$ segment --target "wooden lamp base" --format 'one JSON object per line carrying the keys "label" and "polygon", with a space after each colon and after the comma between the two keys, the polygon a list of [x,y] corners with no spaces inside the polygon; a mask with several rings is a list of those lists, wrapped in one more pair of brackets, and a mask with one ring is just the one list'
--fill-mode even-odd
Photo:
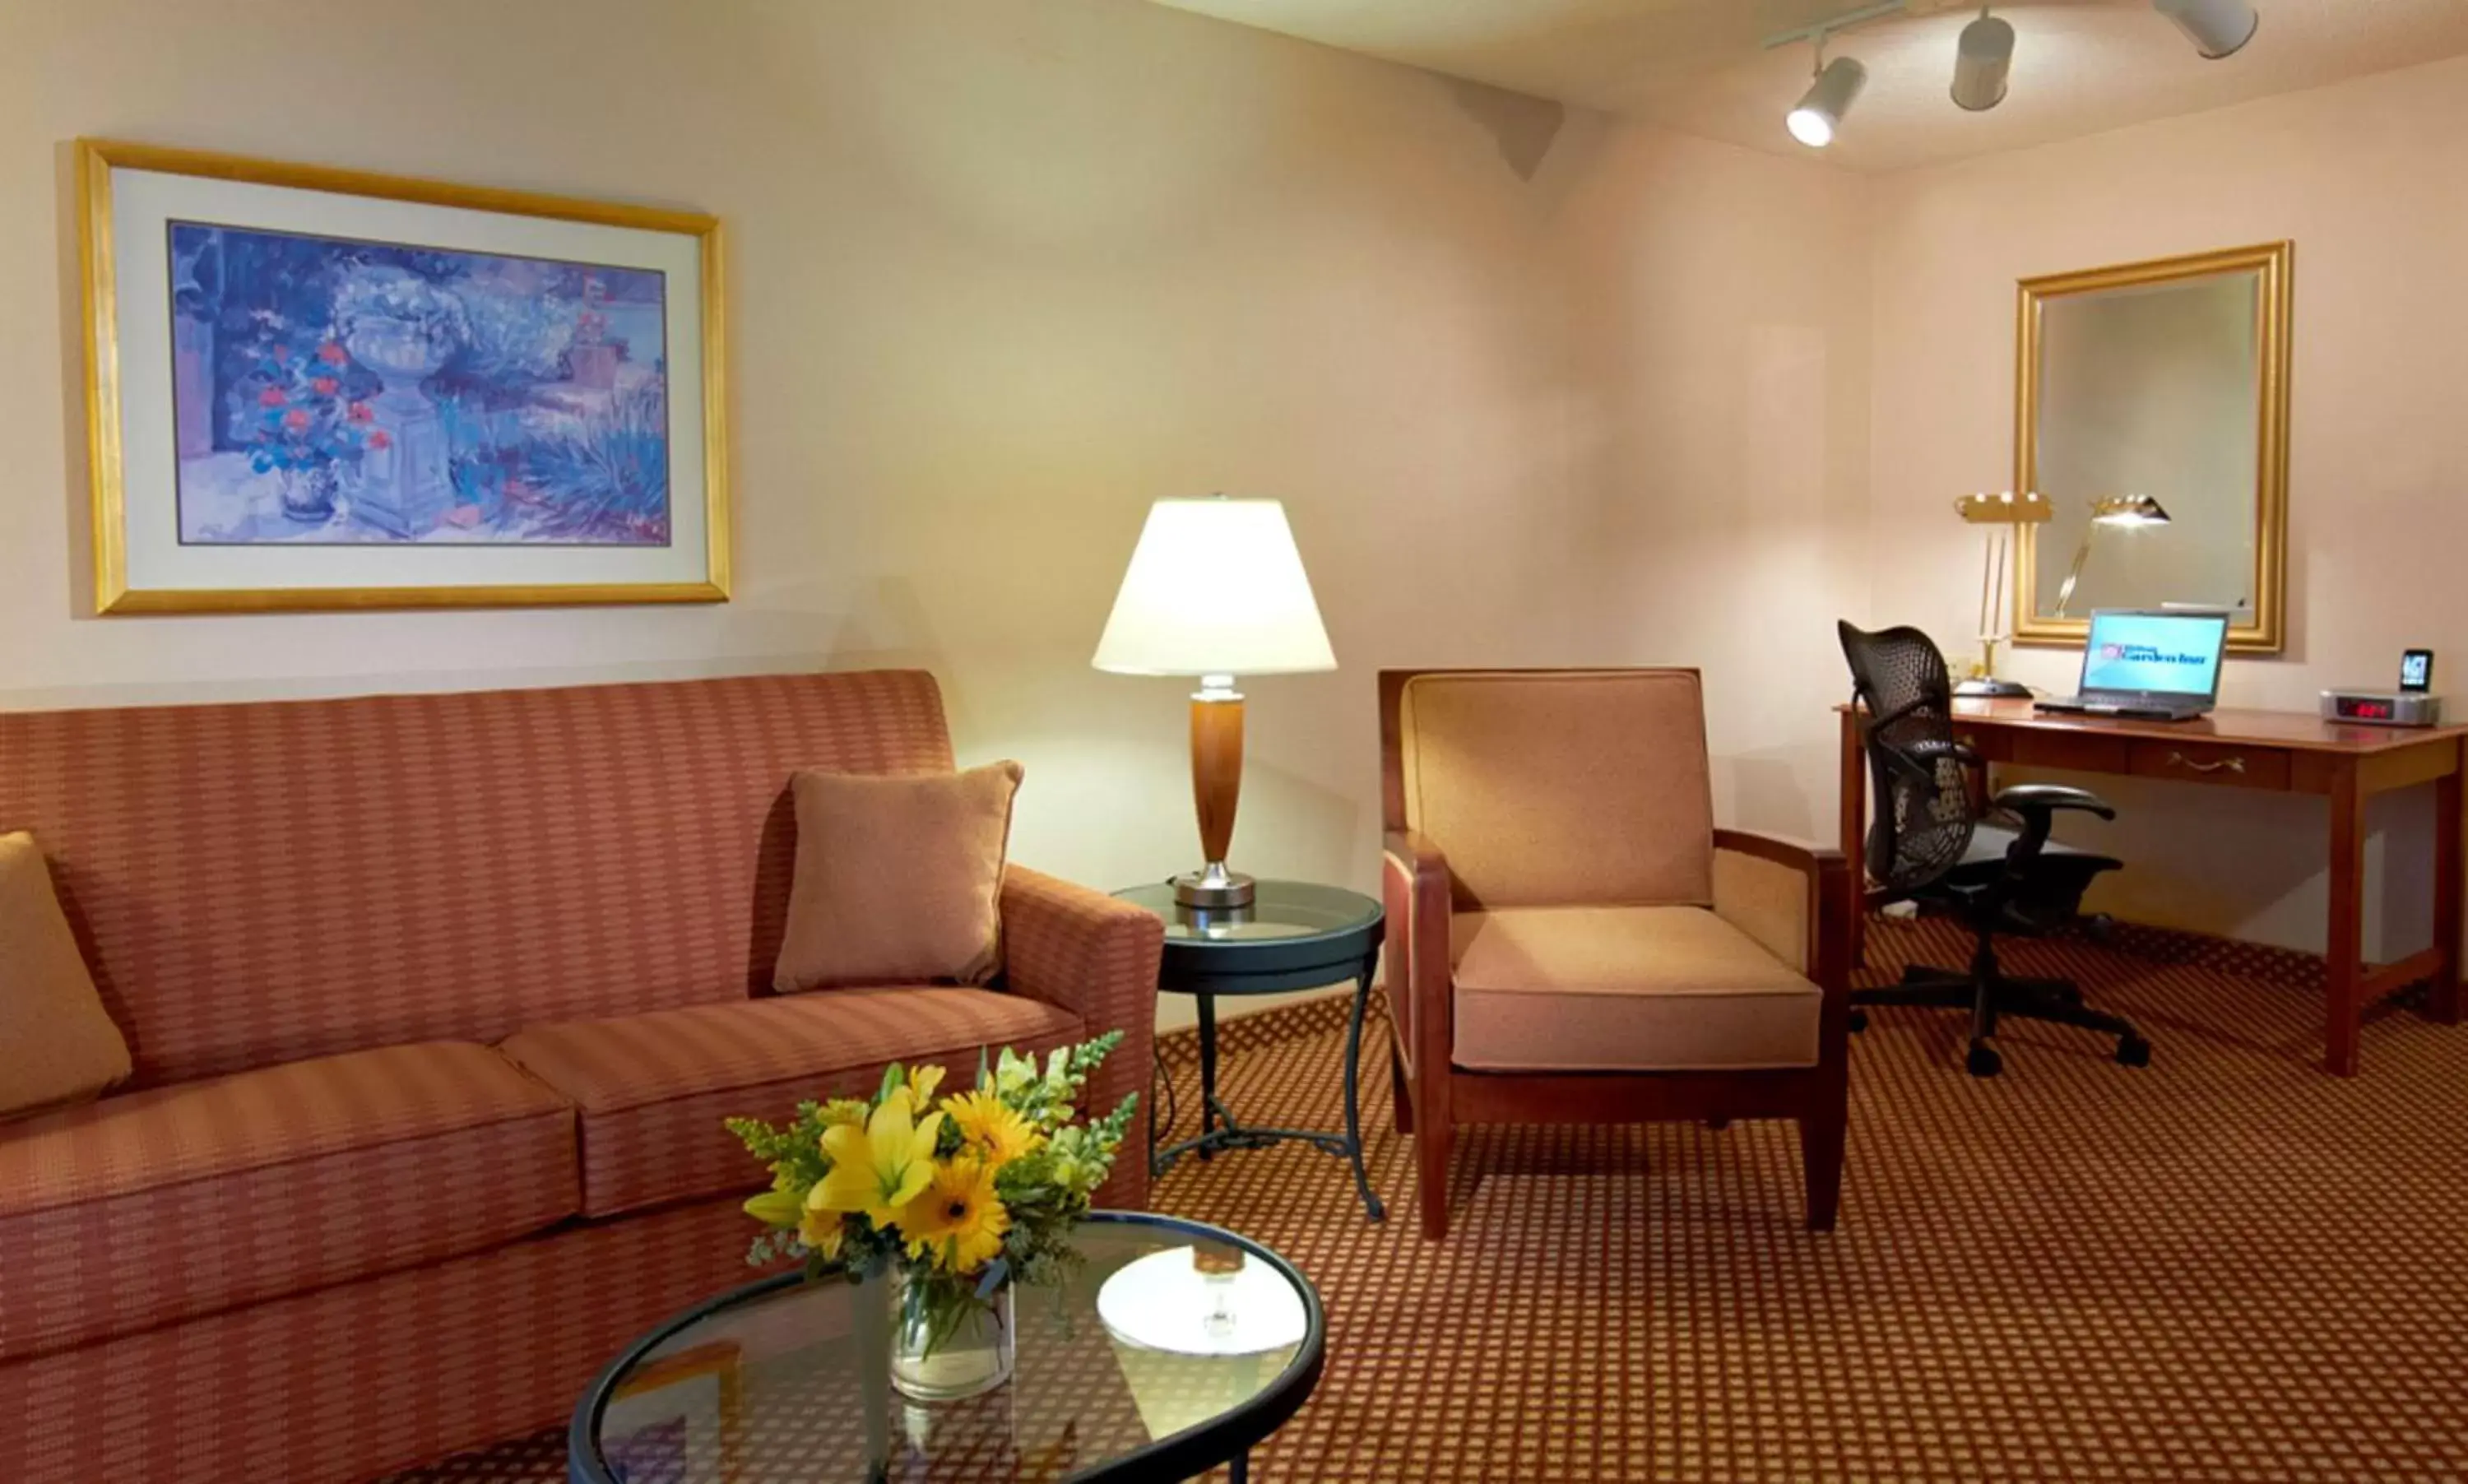
{"label": "wooden lamp base", "polygon": [[1175,877],[1173,882],[1179,904],[1202,910],[1233,909],[1250,905],[1254,899],[1254,879],[1227,869],[1225,865],[1237,810],[1243,764],[1243,696],[1234,690],[1231,675],[1207,675],[1191,700],[1190,730],[1194,795],[1205,864],[1201,870]]}

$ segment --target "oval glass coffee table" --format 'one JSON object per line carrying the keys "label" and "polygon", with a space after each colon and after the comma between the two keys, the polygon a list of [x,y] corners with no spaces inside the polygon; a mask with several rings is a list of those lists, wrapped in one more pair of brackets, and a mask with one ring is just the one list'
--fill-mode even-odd
{"label": "oval glass coffee table", "polygon": [[1080,1223],[1074,1244],[1086,1260],[1063,1286],[1017,1291],[1017,1370],[1011,1382],[968,1401],[914,1404],[888,1388],[887,1358],[859,1358],[856,1287],[841,1281],[807,1286],[795,1272],[758,1281],[686,1313],[631,1345],[583,1396],[569,1430],[568,1477],[576,1484],[739,1484],[752,1480],[848,1484],[878,1480],[990,1481],[1162,1481],[1186,1479],[1223,1464],[1244,1480],[1249,1450],[1291,1417],[1314,1388],[1324,1362],[1324,1316],[1316,1290],[1281,1256],[1238,1235],[1205,1224],[1141,1213],[1093,1212]]}

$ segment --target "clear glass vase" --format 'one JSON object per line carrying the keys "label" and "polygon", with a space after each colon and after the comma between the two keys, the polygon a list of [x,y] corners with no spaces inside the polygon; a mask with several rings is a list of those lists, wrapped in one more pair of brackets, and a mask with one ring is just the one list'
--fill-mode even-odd
{"label": "clear glass vase", "polygon": [[982,1394],[1010,1381],[1015,1367],[1017,1328],[1014,1289],[1006,1282],[980,1298],[975,1279],[913,1273],[903,1267],[892,1273],[891,1383],[904,1396],[917,1401],[949,1401]]}

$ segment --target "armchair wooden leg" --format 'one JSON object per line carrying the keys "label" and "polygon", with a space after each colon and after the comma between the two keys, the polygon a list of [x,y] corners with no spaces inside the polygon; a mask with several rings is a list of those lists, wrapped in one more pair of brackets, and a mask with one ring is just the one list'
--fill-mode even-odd
{"label": "armchair wooden leg", "polygon": [[1399,1134],[1408,1135],[1414,1133],[1414,1124],[1411,1092],[1404,1068],[1404,1059],[1392,1039],[1389,1049],[1390,1073],[1394,1128]]}
{"label": "armchair wooden leg", "polygon": [[1452,1128],[1444,1115],[1424,1117],[1415,1135],[1422,1233],[1427,1241],[1445,1240],[1449,1224],[1448,1195],[1449,1166],[1452,1141]]}
{"label": "armchair wooden leg", "polygon": [[1832,1231],[1837,1222],[1843,1171],[1847,1110],[1840,1108],[1799,1119],[1808,1228],[1813,1231]]}

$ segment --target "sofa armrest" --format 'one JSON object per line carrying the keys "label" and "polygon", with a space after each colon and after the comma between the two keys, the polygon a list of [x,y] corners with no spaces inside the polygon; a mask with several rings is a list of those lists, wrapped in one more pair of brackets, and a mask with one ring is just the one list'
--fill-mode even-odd
{"label": "sofa armrest", "polygon": [[1425,1066],[1427,1054],[1433,1067],[1444,1065],[1452,1046],[1451,942],[1452,890],[1447,860],[1436,845],[1414,831],[1389,831],[1383,840],[1384,982],[1398,1047],[1409,1074]]}
{"label": "sofa armrest", "polygon": [[[1091,1078],[1084,1096],[1084,1113],[1108,1114],[1128,1095],[1147,1096],[1154,1057],[1156,990],[1165,925],[1153,912],[1089,888],[1012,864],[1005,871],[999,904],[1006,984],[1011,990],[1079,1015],[1089,1037],[1119,1029],[1124,1040]],[[1113,1174],[1098,1194],[1098,1205],[1123,1209],[1145,1209],[1149,1183],[1144,1109],[1117,1158]]]}
{"label": "sofa armrest", "polygon": [[1843,1001],[1848,993],[1853,888],[1844,856],[1837,850],[1743,831],[1716,830],[1712,904],[1717,914],[1821,988],[1830,1001]]}

